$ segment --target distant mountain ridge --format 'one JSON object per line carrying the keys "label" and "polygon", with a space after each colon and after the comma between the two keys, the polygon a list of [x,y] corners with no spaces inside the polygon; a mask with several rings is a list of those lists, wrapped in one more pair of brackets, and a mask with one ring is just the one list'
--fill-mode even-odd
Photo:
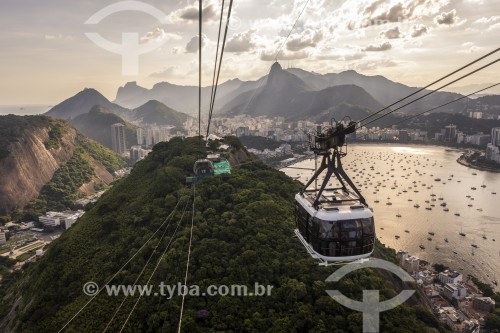
{"label": "distant mountain ridge", "polygon": [[71,123],[84,134],[96,140],[105,146],[111,149],[111,134],[110,127],[112,124],[119,123],[126,125],[126,131],[127,147],[137,143],[136,134],[137,126],[171,126],[179,130],[183,130],[184,123],[189,119],[188,115],[177,111],[156,100],[150,100],[135,109],[128,109],[111,102],[95,89],[86,89],[64,101],[47,112],[45,115],[50,117],[68,120]]}
{"label": "distant mountain ridge", "polygon": [[66,120],[70,120],[82,114],[88,113],[94,106],[99,105],[109,110],[114,113],[121,113],[125,114],[128,110],[118,105],[111,102],[97,90],[91,88],[87,88],[82,91],[60,103],[49,110],[45,115],[50,117],[62,119]]}
{"label": "distant mountain ridge", "polygon": [[[130,82],[119,88],[114,102],[118,104],[132,109],[137,108],[151,100],[156,100],[180,112],[193,116],[198,115],[198,87],[192,86],[182,86],[164,82],[157,83],[150,90],[137,85],[137,82]],[[256,88],[259,83],[250,81],[246,82],[235,79],[221,84],[218,86],[216,102],[216,108],[220,107],[226,103],[237,94]],[[203,111],[207,112],[211,93],[211,87],[204,87],[202,90]]]}
{"label": "distant mountain ridge", "polygon": [[290,121],[307,119],[320,122],[328,121],[333,117],[340,120],[346,116],[357,117],[362,117],[377,109],[383,108],[381,104],[360,87],[353,85],[345,85],[327,88],[318,91],[313,89],[306,82],[290,72],[283,70],[279,64],[275,63],[272,67],[266,84],[257,90],[243,93],[236,97],[232,101],[225,105],[220,113],[231,116],[244,114],[252,116],[281,116]]}
{"label": "distant mountain ridge", "polygon": [[[297,68],[291,68],[284,71],[294,75],[287,77],[293,80],[300,79],[305,91],[318,91],[337,86],[354,85],[359,87],[369,94],[383,107],[389,105],[402,98],[418,90],[419,88],[407,86],[390,80],[382,76],[367,76],[352,70],[336,73],[321,74],[310,72]],[[152,99],[158,100],[175,109],[194,116],[197,112],[198,87],[192,86],[181,86],[165,82],[158,83],[151,89],[142,88],[135,82],[129,82],[118,90],[115,102],[121,105],[134,108]],[[259,93],[268,80],[268,74],[256,81],[242,81],[235,79],[222,83],[218,88],[214,114],[226,114],[231,109],[238,105],[245,96],[254,96],[257,88]],[[459,94],[448,92],[438,92],[405,108],[400,111],[409,114],[414,114],[448,102],[459,97]],[[202,112],[207,112],[210,96],[211,87],[203,87],[202,92]],[[456,112],[456,105],[452,104],[440,110],[444,112]],[[422,92],[414,96],[410,101],[426,93]],[[303,113],[303,119],[308,119],[308,113]]]}

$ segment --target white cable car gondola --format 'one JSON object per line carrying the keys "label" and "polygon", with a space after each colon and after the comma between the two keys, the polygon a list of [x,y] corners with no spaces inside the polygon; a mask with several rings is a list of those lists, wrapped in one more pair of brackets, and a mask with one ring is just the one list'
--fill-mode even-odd
{"label": "white cable car gondola", "polygon": [[[310,147],[316,156],[322,156],[322,163],[300,193],[295,196],[296,206],[296,235],[311,256],[320,261],[320,265],[329,265],[355,261],[369,257],[373,252],[375,237],[375,230],[373,213],[366,203],[364,198],[342,168],[341,160],[346,154],[339,150],[345,143],[345,135],[355,132],[355,123],[351,122],[345,127],[341,122],[324,131],[309,136]],[[333,174],[341,185],[337,188],[327,188],[328,182]],[[314,189],[308,189],[321,175],[326,169],[326,174],[319,189],[315,185]]]}

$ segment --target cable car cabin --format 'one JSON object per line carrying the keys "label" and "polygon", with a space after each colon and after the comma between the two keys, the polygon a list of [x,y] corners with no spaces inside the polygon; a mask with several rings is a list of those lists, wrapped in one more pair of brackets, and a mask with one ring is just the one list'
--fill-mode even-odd
{"label": "cable car cabin", "polygon": [[356,197],[352,194],[334,191],[323,195],[331,197],[315,209],[313,205],[315,198],[306,193],[295,195],[296,205],[296,234],[312,257],[320,260],[323,266],[333,262],[349,262],[369,257],[374,249],[375,231],[373,213],[371,209],[364,205],[360,204]]}
{"label": "cable car cabin", "polygon": [[[296,206],[296,221],[297,227],[295,234],[312,257],[319,260],[321,265],[328,265],[334,263],[350,262],[369,257],[373,251],[375,238],[375,230],[373,212],[368,206],[364,197],[343,169],[341,160],[347,153],[340,150],[345,143],[345,135],[355,132],[355,123],[351,122],[346,126],[342,123],[337,123],[324,131],[319,130],[314,134],[309,134],[309,145],[316,158],[321,157],[321,163],[302,190],[295,196]],[[328,187],[329,182],[334,175],[340,187]],[[320,180],[321,184],[318,189],[316,181]],[[314,188],[310,187],[315,183]],[[325,172],[324,177],[320,177]]]}
{"label": "cable car cabin", "polygon": [[215,175],[214,174],[214,167],[211,161],[207,159],[200,159],[195,162],[193,169],[195,176],[198,181],[206,177]]}
{"label": "cable car cabin", "polygon": [[193,168],[194,176],[192,177],[186,177],[186,186],[191,187],[195,182],[200,181],[206,177],[217,175],[226,174],[231,174],[231,166],[229,162],[226,158],[221,158],[220,155],[208,155],[206,159],[201,159],[196,161]]}

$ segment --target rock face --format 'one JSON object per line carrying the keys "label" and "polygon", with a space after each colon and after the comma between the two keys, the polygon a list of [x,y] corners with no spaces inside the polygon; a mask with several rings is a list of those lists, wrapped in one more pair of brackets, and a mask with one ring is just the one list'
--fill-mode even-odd
{"label": "rock face", "polygon": [[77,134],[76,130],[68,126],[66,126],[58,148],[47,149],[44,144],[49,138],[49,128],[41,127],[25,128],[18,141],[10,144],[8,156],[0,160],[0,214],[4,214],[10,211],[22,208],[30,201],[37,198],[41,189],[52,177],[61,164],[68,161],[73,155],[75,148],[74,142]]}

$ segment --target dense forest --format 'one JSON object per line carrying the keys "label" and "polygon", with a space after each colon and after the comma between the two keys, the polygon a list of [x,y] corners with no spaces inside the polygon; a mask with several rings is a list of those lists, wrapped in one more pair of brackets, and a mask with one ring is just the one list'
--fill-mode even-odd
{"label": "dense forest", "polygon": [[[382,299],[390,299],[398,293],[391,280],[377,271],[370,269],[353,272],[337,284],[326,284],[325,279],[337,268],[318,266],[293,236],[294,222],[293,196],[301,186],[282,173],[257,162],[245,165],[231,174],[205,178],[192,188],[184,187],[185,177],[190,175],[193,163],[205,155],[198,139],[176,139],[156,145],[150,155],[134,167],[131,175],[117,182],[74,226],[53,242],[40,261],[26,265],[22,270],[8,276],[1,290],[0,331],[31,332],[57,332],[91,299],[81,291],[86,282],[93,281],[102,287],[117,272],[110,284],[175,284],[183,282],[187,260],[191,221],[194,225],[188,285],[198,285],[202,289],[210,285],[273,285],[272,295],[263,297],[185,297],[182,332],[336,332],[362,332],[362,314],[344,308],[326,294],[326,289],[338,289],[347,296],[360,300],[364,289],[379,289]],[[123,332],[173,332],[177,330],[180,312],[181,298],[141,297],[108,296],[102,292],[65,328],[64,332],[101,332],[109,324],[108,332],[119,331],[137,301],[136,306]],[[412,306],[403,305],[381,314],[381,332],[447,332],[430,313],[413,300]],[[382,256],[391,259],[394,253],[377,244]],[[234,153],[241,149],[241,144],[231,137]],[[131,261],[119,270],[132,257]]]}

